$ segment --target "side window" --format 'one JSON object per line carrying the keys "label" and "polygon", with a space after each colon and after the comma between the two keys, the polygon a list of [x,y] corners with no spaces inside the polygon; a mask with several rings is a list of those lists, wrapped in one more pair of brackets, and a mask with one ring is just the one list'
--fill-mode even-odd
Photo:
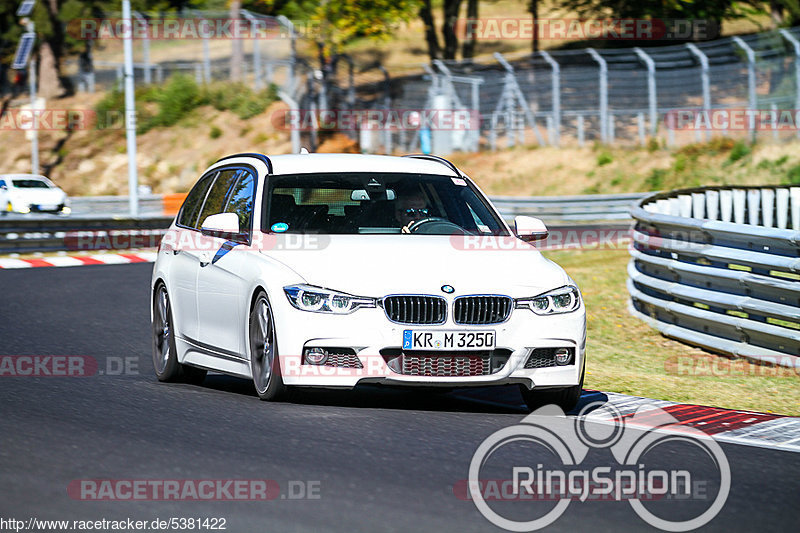
{"label": "side window", "polygon": [[6,184],[4,180],[0,179],[0,188],[5,188],[6,186]]}
{"label": "side window", "polygon": [[205,199],[209,188],[213,182],[218,172],[213,172],[202,178],[192,189],[184,202],[177,220],[179,225],[191,228],[197,228],[197,220],[199,212]]}
{"label": "side window", "polygon": [[252,216],[254,204],[255,178],[251,172],[244,170],[238,170],[238,180],[228,195],[228,201],[225,212],[234,213],[238,214],[240,231],[247,232],[251,229]]}
{"label": "side window", "polygon": [[218,175],[205,198],[205,202],[201,209],[197,224],[198,228],[202,226],[204,220],[209,216],[223,212],[230,192],[238,176],[239,170],[234,169],[222,170]]}

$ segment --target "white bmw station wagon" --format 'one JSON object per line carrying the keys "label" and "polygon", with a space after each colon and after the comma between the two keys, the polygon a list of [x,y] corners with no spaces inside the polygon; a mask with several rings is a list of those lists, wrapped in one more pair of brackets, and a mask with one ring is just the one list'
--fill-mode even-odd
{"label": "white bmw station wagon", "polygon": [[351,388],[360,383],[449,388],[517,384],[531,409],[552,402],[569,411],[580,397],[585,365],[586,315],[580,291],[563,269],[542,255],[530,242],[547,236],[547,229],[539,219],[519,216],[512,230],[473,181],[447,160],[434,156],[414,155],[402,157],[352,154],[308,154],[286,155],[236,154],[211,164],[194,186],[161,243],[152,278],[153,359],[158,380],[200,382],[209,370],[252,379],[260,399],[279,400],[293,387]]}

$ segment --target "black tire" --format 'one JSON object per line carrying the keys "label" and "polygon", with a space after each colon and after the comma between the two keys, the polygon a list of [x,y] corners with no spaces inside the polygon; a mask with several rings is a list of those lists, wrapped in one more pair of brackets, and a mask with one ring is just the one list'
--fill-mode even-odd
{"label": "black tire", "polygon": [[279,401],[285,399],[287,395],[287,389],[282,380],[280,362],[278,354],[274,321],[271,306],[265,292],[259,292],[250,311],[248,332],[249,344],[250,368],[256,393],[261,400],[268,401]]}
{"label": "black tire", "polygon": [[152,322],[153,334],[153,362],[156,375],[159,381],[166,382],[185,382],[200,385],[208,374],[206,370],[178,363],[174,334],[174,323],[169,296],[163,283],[159,283],[156,287],[153,297],[153,318]]}
{"label": "black tire", "polygon": [[582,370],[579,384],[571,387],[546,389],[537,390],[535,388],[531,390],[520,384],[520,390],[525,403],[531,412],[546,405],[554,404],[561,408],[565,413],[572,411],[576,406],[581,396],[585,372],[585,364]]}

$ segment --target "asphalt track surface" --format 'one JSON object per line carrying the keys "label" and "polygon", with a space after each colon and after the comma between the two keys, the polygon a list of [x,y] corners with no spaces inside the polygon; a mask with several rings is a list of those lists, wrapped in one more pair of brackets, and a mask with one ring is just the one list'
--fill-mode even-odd
{"label": "asphalt track surface", "polygon": [[[260,403],[248,381],[210,375],[202,386],[158,383],[153,375],[150,348],[148,285],[152,264],[32,269],[0,272],[0,355],[84,355],[96,358],[101,370],[125,357],[139,366],[129,373],[83,377],[0,377],[0,517],[81,520],[132,518],[140,521],[176,517],[225,517],[228,531],[500,531],[479,513],[472,502],[455,497],[453,485],[467,478],[471,456],[483,439],[498,429],[517,423],[526,413],[513,405],[519,394],[512,388],[496,391],[505,404],[483,401],[484,394],[445,394],[371,388],[349,391],[311,391],[291,403]],[[800,454],[732,444],[721,444],[732,469],[731,493],[724,508],[704,529],[714,531],[796,531],[800,520]],[[221,501],[81,501],[66,493],[70,481],[83,479],[269,479],[277,482],[282,496],[270,501],[241,502]],[[549,529],[559,531],[653,531],[625,502],[575,502]],[[319,482],[319,499],[288,499],[288,485],[295,481]],[[678,450],[661,458],[669,464],[705,468],[697,454]],[[594,453],[584,466],[611,464],[610,457]]]}

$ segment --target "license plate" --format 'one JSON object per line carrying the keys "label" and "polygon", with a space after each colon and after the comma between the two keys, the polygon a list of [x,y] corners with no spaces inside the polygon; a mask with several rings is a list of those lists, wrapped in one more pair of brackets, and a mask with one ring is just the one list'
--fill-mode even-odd
{"label": "license plate", "polygon": [[496,342],[495,331],[454,331],[434,330],[430,331],[422,330],[403,330],[403,350],[489,350],[494,349]]}
{"label": "license plate", "polygon": [[55,210],[57,206],[55,205],[39,205],[38,208],[39,210],[44,211],[50,211]]}

